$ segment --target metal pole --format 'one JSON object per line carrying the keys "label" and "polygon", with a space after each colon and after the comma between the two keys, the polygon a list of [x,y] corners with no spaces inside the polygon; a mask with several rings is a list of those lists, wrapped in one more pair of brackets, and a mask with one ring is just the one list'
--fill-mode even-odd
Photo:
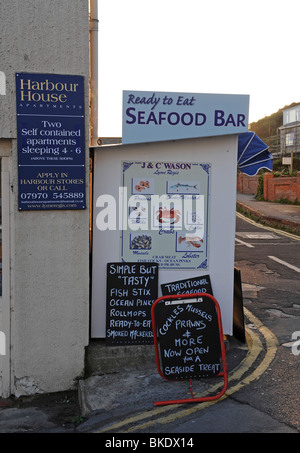
{"label": "metal pole", "polygon": [[98,146],[97,142],[98,138],[98,22],[99,24],[98,15],[98,0],[90,0],[90,20],[89,24],[90,44],[90,139],[89,137],[90,146],[93,147]]}

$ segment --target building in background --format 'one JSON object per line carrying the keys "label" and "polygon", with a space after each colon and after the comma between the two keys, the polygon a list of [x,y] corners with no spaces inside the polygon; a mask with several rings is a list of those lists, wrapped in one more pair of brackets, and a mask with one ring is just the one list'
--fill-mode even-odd
{"label": "building in background", "polygon": [[297,105],[283,110],[283,125],[279,128],[280,134],[280,140],[281,154],[284,158],[286,156],[288,157],[294,155],[299,155],[300,151],[300,105]]}

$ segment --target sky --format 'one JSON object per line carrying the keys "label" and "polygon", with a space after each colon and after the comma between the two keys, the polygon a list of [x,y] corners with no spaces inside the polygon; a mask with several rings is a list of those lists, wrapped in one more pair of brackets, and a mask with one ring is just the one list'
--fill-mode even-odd
{"label": "sky", "polygon": [[98,81],[99,105],[99,137],[122,137],[122,90],[198,93],[250,94],[249,123],[260,119],[293,102],[300,102],[299,59],[298,53],[300,0],[184,0],[98,0],[99,32],[99,77]]}

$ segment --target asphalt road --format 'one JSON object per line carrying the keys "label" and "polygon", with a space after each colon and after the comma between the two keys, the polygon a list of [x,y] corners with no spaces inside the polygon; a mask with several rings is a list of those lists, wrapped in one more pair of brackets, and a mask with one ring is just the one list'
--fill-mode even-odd
{"label": "asphalt road", "polygon": [[236,237],[235,264],[240,269],[244,290],[244,305],[268,328],[276,335],[279,343],[275,357],[271,365],[257,382],[255,391],[249,393],[250,388],[238,395],[239,400],[267,413],[276,419],[283,422],[288,426],[300,429],[300,399],[299,395],[300,385],[300,346],[297,342],[300,338],[300,237],[262,227],[238,215],[236,225]]}

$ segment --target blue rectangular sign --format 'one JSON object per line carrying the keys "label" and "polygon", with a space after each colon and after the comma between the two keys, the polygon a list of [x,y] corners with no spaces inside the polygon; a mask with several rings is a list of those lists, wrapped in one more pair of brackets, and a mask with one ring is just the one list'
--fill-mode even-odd
{"label": "blue rectangular sign", "polygon": [[85,130],[84,107],[84,77],[72,75],[48,74],[16,73],[17,126],[18,150],[18,166],[19,210],[86,209],[85,181]]}
{"label": "blue rectangular sign", "polygon": [[126,144],[190,138],[214,136],[243,133],[248,131],[249,95],[180,93],[137,91],[123,91],[123,123],[122,142]]}

